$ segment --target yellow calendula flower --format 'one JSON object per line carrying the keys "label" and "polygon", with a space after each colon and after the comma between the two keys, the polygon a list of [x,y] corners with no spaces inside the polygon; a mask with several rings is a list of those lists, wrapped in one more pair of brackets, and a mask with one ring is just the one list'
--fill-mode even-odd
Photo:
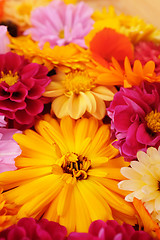
{"label": "yellow calendula flower", "polygon": [[117,183],[124,178],[119,171],[122,166],[128,166],[128,163],[124,162],[123,157],[116,157],[120,153],[112,146],[110,138],[110,126],[104,124],[93,118],[83,118],[76,121],[68,117],[64,118],[59,122],[45,114],[44,120],[40,120],[35,126],[36,132],[32,130],[27,130],[22,134],[18,134],[14,135],[14,139],[18,142],[22,150],[22,154],[14,160],[17,168],[19,168],[15,171],[5,172],[0,174],[0,186],[4,186],[6,191],[3,194],[8,203],[13,203],[20,207],[17,216],[17,220],[23,217],[32,217],[38,219],[42,217],[58,222],[67,227],[68,231],[88,232],[88,228],[91,222],[97,219],[101,219],[105,221],[109,219],[115,219],[121,222],[126,222],[134,225],[136,222],[135,211],[131,203],[127,203],[124,199],[124,192],[117,188]]}
{"label": "yellow calendula flower", "polygon": [[113,7],[110,7],[108,13],[106,8],[103,8],[102,12],[98,11],[94,11],[93,18],[95,21],[93,29],[85,38],[86,38],[86,44],[89,45],[89,43],[95,34],[100,31],[104,28],[106,27],[115,29],[116,31],[125,35],[130,39],[133,44],[135,44],[140,41],[152,41],[158,43],[160,42],[160,30],[159,30],[151,24],[148,24],[143,20],[138,17],[134,16],[131,16],[123,14],[117,15]]}
{"label": "yellow calendula flower", "polygon": [[1,231],[12,225],[15,221],[15,214],[17,211],[15,207],[14,209],[14,205],[8,204],[7,205],[6,200],[2,194],[2,189],[0,189],[0,231]]}

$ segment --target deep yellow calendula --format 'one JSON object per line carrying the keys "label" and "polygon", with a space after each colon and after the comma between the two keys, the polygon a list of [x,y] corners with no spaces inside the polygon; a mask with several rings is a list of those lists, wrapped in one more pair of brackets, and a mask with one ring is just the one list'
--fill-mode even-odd
{"label": "deep yellow calendula", "polygon": [[18,143],[22,150],[22,154],[16,158],[15,162],[18,169],[15,171],[6,172],[0,174],[0,185],[6,190],[3,194],[8,203],[15,204],[19,209],[17,216],[17,220],[23,217],[32,217],[38,219],[42,217],[58,222],[67,227],[68,232],[74,231],[83,232],[87,232],[89,226],[92,221],[99,219],[106,221],[109,219],[115,219],[121,222],[126,222],[134,225],[136,222],[135,211],[131,203],[127,203],[124,199],[124,191],[118,189],[117,184],[120,180],[124,179],[120,172],[121,166],[128,166],[128,163],[124,162],[122,157],[116,157],[120,153],[112,146],[110,138],[110,125],[106,125],[99,121],[93,118],[83,118],[76,121],[67,116],[59,121],[54,119],[49,115],[45,115],[44,120],[40,120],[35,126],[36,132],[32,130],[27,130],[22,134],[15,134],[14,138]]}

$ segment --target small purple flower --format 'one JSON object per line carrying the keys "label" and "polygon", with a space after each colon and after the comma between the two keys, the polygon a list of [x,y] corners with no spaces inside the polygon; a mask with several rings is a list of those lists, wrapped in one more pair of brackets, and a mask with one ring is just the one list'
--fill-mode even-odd
{"label": "small purple flower", "polygon": [[32,218],[23,218],[19,220],[19,221],[16,225],[12,225],[12,226],[6,229],[0,233],[0,239],[7,240],[24,240],[22,239],[29,240],[33,240],[31,239],[38,240],[65,240],[66,238],[67,231],[66,228],[57,223],[49,221],[46,219],[42,219],[38,222],[34,221],[36,220]]}
{"label": "small purple flower", "polygon": [[80,239],[87,240],[143,240],[152,240],[152,237],[147,233],[143,231],[135,231],[133,227],[131,225],[124,223],[122,224],[124,225],[119,225],[116,221],[112,220],[108,220],[106,223],[100,220],[96,220],[98,221],[94,221],[90,226],[89,231],[88,233],[71,233],[68,238],[68,240],[82,240]]}
{"label": "small purple flower", "polygon": [[117,139],[118,140],[114,142],[114,146],[118,148],[125,159],[129,161],[135,159],[138,151],[140,150],[144,151],[150,146],[158,147],[160,143],[160,83],[154,83],[144,82],[140,87],[136,86],[131,88],[121,88],[119,92],[116,93],[113,100],[110,105],[108,109],[108,116],[112,119],[111,123],[111,127]]}

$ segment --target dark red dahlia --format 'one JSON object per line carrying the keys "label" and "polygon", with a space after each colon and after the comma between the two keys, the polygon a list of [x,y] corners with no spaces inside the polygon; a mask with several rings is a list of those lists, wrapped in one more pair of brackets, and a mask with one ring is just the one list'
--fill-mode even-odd
{"label": "dark red dahlia", "polygon": [[65,227],[60,225],[60,224],[50,221],[49,221],[46,219],[41,219],[38,223],[32,218],[21,218],[17,224],[18,225],[13,225],[10,227],[1,232],[0,233],[0,240],[2,239],[5,240],[62,240],[66,239],[66,237],[67,231]]}
{"label": "dark red dahlia", "polygon": [[8,53],[0,55],[0,112],[8,119],[12,119],[14,122],[14,127],[21,129],[24,129],[33,126],[36,116],[43,111],[44,105],[43,101],[42,94],[45,90],[45,87],[49,84],[50,79],[47,75],[48,69],[45,67],[36,63],[31,63],[23,57],[9,51]]}
{"label": "dark red dahlia", "polygon": [[80,239],[87,240],[152,240],[153,238],[147,233],[143,231],[135,231],[133,227],[131,225],[124,223],[122,224],[124,225],[119,225],[116,221],[112,220],[108,220],[106,223],[100,220],[96,220],[98,221],[94,221],[90,226],[89,231],[88,233],[71,233],[68,238],[68,240],[82,240]]}

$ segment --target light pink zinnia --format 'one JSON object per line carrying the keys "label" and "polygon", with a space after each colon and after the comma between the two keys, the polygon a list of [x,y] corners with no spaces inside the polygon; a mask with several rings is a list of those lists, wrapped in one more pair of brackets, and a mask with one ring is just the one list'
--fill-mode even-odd
{"label": "light pink zinnia", "polygon": [[1,27],[0,25],[0,42],[1,40],[0,49],[0,54],[2,54],[7,53],[10,49],[8,46],[9,42],[10,43],[9,39],[7,35],[7,27],[2,25]]}
{"label": "light pink zinnia", "polygon": [[7,171],[15,170],[16,169],[14,160],[17,156],[21,154],[21,150],[18,144],[12,139],[13,134],[17,133],[21,133],[21,132],[15,129],[0,128],[0,173]]}
{"label": "light pink zinnia", "polygon": [[82,47],[86,47],[84,40],[84,36],[88,34],[92,28],[93,22],[91,17],[93,10],[89,7],[83,2],[81,2],[76,5],[68,4],[67,6],[63,1],[57,0],[51,2],[48,6],[36,8],[36,9],[32,11],[31,16],[31,21],[32,27],[25,31],[24,35],[31,34],[33,40],[38,41],[41,48],[47,42],[49,42],[52,49],[56,45],[62,46],[71,43],[76,43]]}

